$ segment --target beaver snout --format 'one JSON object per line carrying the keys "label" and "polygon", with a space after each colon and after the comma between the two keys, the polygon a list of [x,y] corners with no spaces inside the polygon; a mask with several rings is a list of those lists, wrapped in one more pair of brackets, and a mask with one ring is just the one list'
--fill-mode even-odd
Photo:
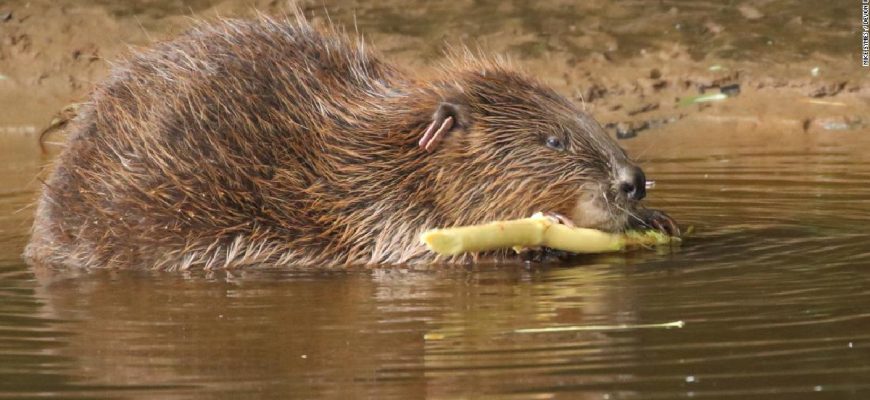
{"label": "beaver snout", "polygon": [[638,166],[626,166],[628,167],[623,167],[619,174],[617,189],[620,193],[624,194],[628,199],[638,201],[644,198],[646,194],[646,181],[644,172]]}

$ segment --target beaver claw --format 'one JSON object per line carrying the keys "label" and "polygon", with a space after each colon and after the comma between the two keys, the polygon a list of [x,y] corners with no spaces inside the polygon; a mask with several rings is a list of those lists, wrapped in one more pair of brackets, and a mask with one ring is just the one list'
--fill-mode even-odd
{"label": "beaver claw", "polygon": [[680,229],[675,220],[662,211],[651,209],[642,209],[636,211],[636,217],[631,220],[629,224],[629,228],[634,229],[654,229],[671,236],[679,237],[681,233]]}

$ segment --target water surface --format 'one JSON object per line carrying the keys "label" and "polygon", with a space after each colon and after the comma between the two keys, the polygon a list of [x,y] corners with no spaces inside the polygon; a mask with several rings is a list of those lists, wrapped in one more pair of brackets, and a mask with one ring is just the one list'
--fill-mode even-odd
{"label": "water surface", "polygon": [[[268,270],[176,273],[103,271],[65,274],[34,271],[19,260],[29,224],[35,174],[43,161],[30,138],[3,138],[0,171],[0,392],[11,397],[228,398],[253,394],[266,398],[332,396],[386,398],[515,396],[519,398],[865,398],[870,392],[870,242],[870,197],[867,135],[849,133],[812,137],[797,133],[782,136],[775,151],[735,141],[705,150],[684,140],[686,156],[665,154],[645,161],[646,170],[658,182],[650,196],[686,225],[694,225],[697,233],[675,252],[646,252],[582,258],[572,265],[534,265],[455,267],[410,270],[399,268],[306,271]],[[684,320],[683,329],[631,329],[527,334],[515,330],[542,327],[656,324]],[[658,141],[628,143],[638,153]],[[655,135],[681,135],[664,129]]]}

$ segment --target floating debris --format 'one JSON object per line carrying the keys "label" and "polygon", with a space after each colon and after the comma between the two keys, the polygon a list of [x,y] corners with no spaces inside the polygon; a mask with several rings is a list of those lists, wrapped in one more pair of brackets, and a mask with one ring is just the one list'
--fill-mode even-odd
{"label": "floating debris", "polygon": [[817,77],[819,76],[820,68],[818,67],[813,67],[810,72],[812,77]]}
{"label": "floating debris", "polygon": [[589,331],[603,331],[626,330],[649,329],[661,329],[682,328],[686,325],[682,320],[665,323],[655,324],[628,324],[606,325],[567,326],[552,327],[544,328],[535,328],[514,330],[515,333],[555,333],[566,332]]}
{"label": "floating debris", "polygon": [[431,332],[424,334],[424,340],[432,341],[437,340],[441,340],[445,339],[447,335],[443,333],[435,332]]}

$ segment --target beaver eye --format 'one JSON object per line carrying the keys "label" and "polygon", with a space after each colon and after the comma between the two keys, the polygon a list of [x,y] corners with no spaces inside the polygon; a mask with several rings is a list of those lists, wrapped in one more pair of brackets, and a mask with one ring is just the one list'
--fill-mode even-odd
{"label": "beaver eye", "polygon": [[552,136],[548,138],[547,137],[546,144],[547,146],[555,150],[560,150],[558,151],[564,150],[564,145],[562,141],[562,140],[557,137]]}

